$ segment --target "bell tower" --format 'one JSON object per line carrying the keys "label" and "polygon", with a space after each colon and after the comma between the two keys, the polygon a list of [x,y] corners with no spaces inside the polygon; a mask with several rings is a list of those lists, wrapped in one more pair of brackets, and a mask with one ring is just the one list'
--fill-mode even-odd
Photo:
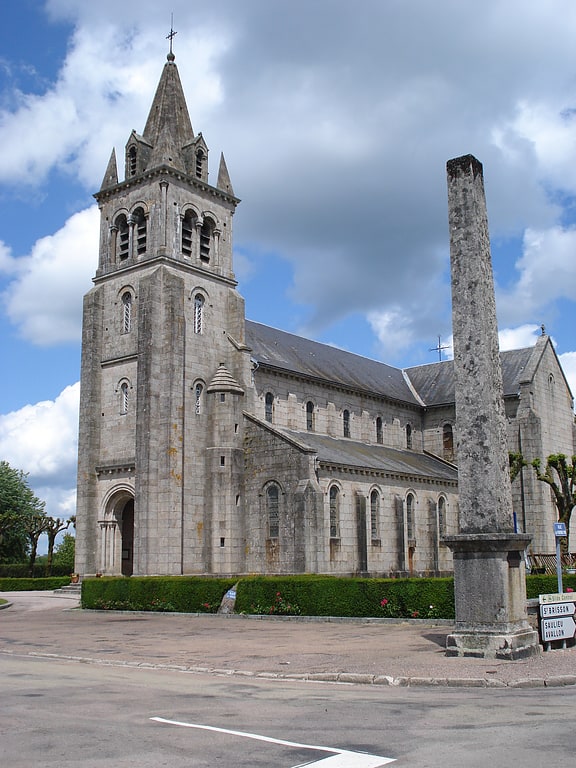
{"label": "bell tower", "polygon": [[[214,557],[211,547],[235,540],[228,528],[242,511],[242,473],[229,475],[225,489],[222,485],[222,506],[213,495],[218,486],[214,478],[214,414],[210,386],[222,365],[234,383],[235,413],[242,413],[242,402],[251,389],[250,355],[244,343],[244,302],[237,292],[232,261],[232,219],[237,203],[222,154],[215,186],[208,181],[208,147],[201,133],[194,134],[173,52],[169,52],[142,135],[132,130],[125,148],[124,179],[119,181],[115,152],[111,155],[100,190],[95,196],[101,212],[99,259],[93,287],[84,300],[80,413],[76,569],[81,574],[172,574],[213,572],[213,563],[225,563],[228,570],[241,568],[241,550]],[[225,419],[218,434],[219,446],[235,453],[242,449],[243,425],[239,417]],[[208,488],[213,496],[206,502]]]}

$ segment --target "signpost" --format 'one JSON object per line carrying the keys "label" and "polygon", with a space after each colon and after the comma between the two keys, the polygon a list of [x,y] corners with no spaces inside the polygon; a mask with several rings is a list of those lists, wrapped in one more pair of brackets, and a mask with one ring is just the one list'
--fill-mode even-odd
{"label": "signpost", "polygon": [[556,545],[556,565],[558,585],[558,592],[563,593],[562,574],[561,554],[560,547],[560,540],[567,535],[566,527],[565,523],[557,522],[559,523],[554,523],[554,530]]}
{"label": "signpost", "polygon": [[546,650],[550,650],[550,643],[557,641],[562,641],[562,647],[566,648],[566,640],[573,640],[576,636],[576,593],[558,593],[556,594],[545,594],[539,596],[539,609],[541,642],[545,644]]}

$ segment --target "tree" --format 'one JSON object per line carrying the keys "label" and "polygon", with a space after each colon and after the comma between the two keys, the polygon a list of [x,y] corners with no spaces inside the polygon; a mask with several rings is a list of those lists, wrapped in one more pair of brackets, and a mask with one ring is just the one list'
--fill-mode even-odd
{"label": "tree", "polygon": [[571,513],[576,503],[576,456],[572,456],[570,463],[564,454],[553,454],[547,457],[545,471],[542,472],[540,459],[533,460],[532,465],[536,472],[538,480],[546,483],[550,486],[558,513],[558,520],[566,525],[567,537],[561,540],[562,552],[569,552],[569,538]]}
{"label": "tree", "polygon": [[65,533],[60,543],[56,547],[54,553],[54,565],[60,567],[66,568],[69,573],[74,572],[75,544],[75,537],[70,533]]}
{"label": "tree", "polygon": [[0,562],[7,563],[24,561],[29,549],[29,539],[27,531],[27,523],[31,517],[44,515],[44,503],[37,498],[30,488],[27,479],[27,474],[10,466],[7,461],[0,461]]}
{"label": "tree", "polygon": [[528,466],[528,464],[521,453],[509,452],[510,479],[512,483],[521,471],[523,467]]}
{"label": "tree", "polygon": [[58,518],[47,517],[45,523],[45,532],[47,533],[48,541],[47,574],[51,576],[55,541],[58,534],[63,531],[67,530],[74,521],[74,519],[62,520]]}
{"label": "tree", "polygon": [[39,514],[30,515],[25,518],[24,525],[28,539],[30,551],[29,556],[29,575],[33,578],[37,551],[38,542],[41,535],[47,532],[48,528],[48,521],[50,518],[46,517],[43,512]]}

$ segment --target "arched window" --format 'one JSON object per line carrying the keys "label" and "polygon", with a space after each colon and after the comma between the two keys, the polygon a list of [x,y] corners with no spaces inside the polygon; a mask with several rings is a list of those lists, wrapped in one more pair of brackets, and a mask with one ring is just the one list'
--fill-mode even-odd
{"label": "arched window", "polygon": [[195,172],[198,179],[202,179],[204,174],[205,154],[202,149],[198,149],[195,156],[196,162]]}
{"label": "arched window", "polygon": [[406,522],[407,538],[410,542],[415,540],[415,499],[413,494],[409,493],[406,497]]}
{"label": "arched window", "polygon": [[339,538],[340,507],[340,495],[338,487],[333,485],[330,489],[329,494],[329,516],[330,538]]}
{"label": "arched window", "polygon": [[441,496],[438,500],[437,510],[438,512],[438,532],[440,539],[446,535],[446,499]]}
{"label": "arched window", "polygon": [[120,262],[128,258],[129,254],[129,228],[127,218],[123,213],[117,217],[115,224],[117,228],[116,245],[117,257]]}
{"label": "arched window", "polygon": [[443,458],[448,461],[452,461],[454,457],[453,430],[452,425],[448,423],[443,425]]}
{"label": "arched window", "polygon": [[195,414],[200,416],[202,408],[202,401],[203,387],[201,383],[197,383],[194,390],[195,402]]}
{"label": "arched window", "polygon": [[122,333],[130,333],[132,326],[132,296],[130,292],[126,291],[122,296]]}
{"label": "arched window", "polygon": [[308,401],[306,404],[306,427],[307,431],[314,431],[314,405],[312,401]]}
{"label": "arched window", "polygon": [[383,424],[382,419],[381,417],[377,417],[376,422],[376,442],[380,444],[384,443],[383,442]]}
{"label": "arched window", "polygon": [[194,298],[194,334],[202,334],[203,332],[204,297],[200,294],[197,294]]}
{"label": "arched window", "polygon": [[129,397],[128,392],[129,388],[127,382],[122,382],[120,389],[120,412],[123,416],[128,413],[129,401]]}
{"label": "arched window", "polygon": [[349,439],[350,435],[350,412],[346,408],[343,412],[343,436]]}
{"label": "arched window", "polygon": [[130,177],[136,175],[137,167],[137,151],[135,146],[131,146],[128,151],[128,173]]}
{"label": "arched window", "polygon": [[272,484],[267,487],[266,494],[267,513],[268,521],[268,534],[269,538],[279,538],[279,489],[277,485]]}
{"label": "arched window", "polygon": [[137,255],[141,255],[145,253],[147,249],[147,224],[145,214],[143,209],[139,206],[133,213],[136,248]]}
{"label": "arched window", "polygon": [[210,262],[212,240],[214,225],[212,220],[205,218],[200,233],[200,259],[206,263]]}
{"label": "arched window", "polygon": [[412,428],[410,424],[407,424],[405,429],[406,439],[406,448],[408,449],[412,449]]}
{"label": "arched window", "polygon": [[380,496],[377,490],[372,490],[370,497],[370,511],[371,533],[371,539],[376,541],[379,537],[379,529],[380,507]]}
{"label": "arched window", "polygon": [[192,210],[188,210],[184,216],[182,223],[181,246],[183,255],[190,257],[193,251],[193,241],[197,218]]}
{"label": "arched window", "polygon": [[273,419],[273,409],[274,397],[272,393],[268,392],[265,397],[265,418],[267,422],[272,423]]}

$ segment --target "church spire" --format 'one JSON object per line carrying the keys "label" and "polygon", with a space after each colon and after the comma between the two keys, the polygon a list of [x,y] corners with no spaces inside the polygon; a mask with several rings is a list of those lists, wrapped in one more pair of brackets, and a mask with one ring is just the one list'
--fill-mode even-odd
{"label": "church spire", "polygon": [[143,134],[144,140],[155,147],[163,131],[167,127],[170,131],[173,144],[180,148],[194,141],[194,134],[177,67],[174,60],[174,54],[169,53],[156,92]]}

